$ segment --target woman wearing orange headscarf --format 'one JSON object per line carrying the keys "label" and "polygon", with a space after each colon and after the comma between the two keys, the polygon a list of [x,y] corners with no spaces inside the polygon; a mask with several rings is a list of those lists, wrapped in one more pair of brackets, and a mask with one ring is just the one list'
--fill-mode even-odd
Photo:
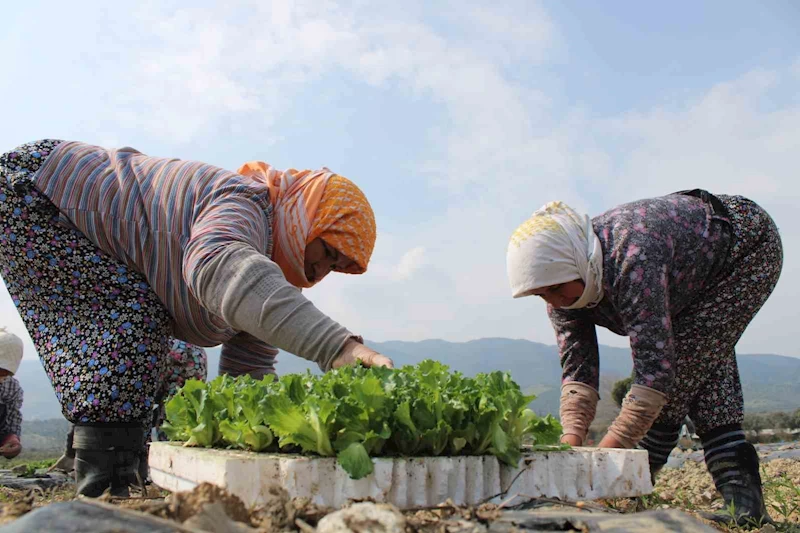
{"label": "woman wearing orange headscarf", "polygon": [[79,494],[98,496],[109,486],[114,494],[125,494],[135,478],[148,435],[172,382],[183,374],[176,368],[185,362],[188,374],[205,375],[204,361],[175,354],[175,345],[195,347],[222,345],[220,372],[258,376],[273,372],[278,348],[315,362],[324,370],[360,360],[368,365],[391,366],[392,361],[363,345],[362,339],[318,310],[299,290],[316,284],[332,271],[359,274],[366,271],[376,237],[374,214],[362,192],[352,182],[330,171],[279,171],[262,162],[250,162],[234,173],[204,163],[147,156],[131,148],[109,149],[77,142],[43,140],[20,146],[0,157],[0,272],[33,340],[66,418],[75,425],[72,441]]}

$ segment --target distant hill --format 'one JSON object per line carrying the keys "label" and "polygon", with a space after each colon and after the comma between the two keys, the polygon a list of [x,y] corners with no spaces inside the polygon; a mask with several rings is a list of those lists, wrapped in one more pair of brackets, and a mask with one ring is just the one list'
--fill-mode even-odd
{"label": "distant hill", "polygon": [[[495,370],[508,370],[523,389],[538,395],[531,407],[539,413],[558,413],[560,369],[556,347],[527,341],[501,338],[488,338],[460,343],[438,340],[428,340],[417,342],[392,341],[380,343],[370,341],[369,345],[393,358],[397,365],[413,364],[427,358],[436,359],[468,375]],[[767,411],[792,410],[800,407],[800,359],[776,355],[738,355],[743,382],[746,406],[750,411]],[[17,375],[25,391],[23,413],[26,420],[56,418],[60,416],[60,408],[39,361],[24,360]],[[601,346],[601,395],[610,401],[610,388],[614,381],[631,373],[630,350],[605,346]],[[278,373],[304,372],[308,369],[318,373],[317,367],[298,357],[283,353],[279,356]],[[215,377],[220,353],[218,348],[208,349],[210,377]],[[604,401],[600,409],[607,417],[614,407]]]}
{"label": "distant hill", "polygon": [[57,414],[58,418],[54,418],[43,420],[24,420],[21,438],[24,448],[24,453],[28,454],[40,452],[52,452],[54,456],[55,453],[64,450],[66,443],[66,436],[69,430],[69,424],[67,420]]}

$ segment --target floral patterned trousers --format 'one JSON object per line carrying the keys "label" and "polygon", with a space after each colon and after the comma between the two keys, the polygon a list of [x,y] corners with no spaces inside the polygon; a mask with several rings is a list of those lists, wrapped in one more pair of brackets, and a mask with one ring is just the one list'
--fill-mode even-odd
{"label": "floral patterned trousers", "polygon": [[65,417],[74,424],[115,423],[140,423],[146,427],[158,427],[163,419],[163,403],[188,378],[206,379],[206,354],[202,349],[171,337],[171,317],[143,277],[100,250],[80,232],[61,224],[56,207],[32,186],[32,178],[59,141],[45,140],[27,144],[0,156],[0,273],[34,343]]}
{"label": "floral patterned trousers", "polygon": [[765,210],[749,199],[739,196],[718,195],[727,210],[733,234],[732,245],[725,265],[716,282],[709,286],[701,297],[673,319],[676,358],[676,379],[670,398],[656,422],[656,426],[679,429],[687,414],[695,424],[699,436],[720,427],[741,424],[744,416],[743,392],[736,357],[735,346],[750,323],[769,297],[779,280],[783,264],[783,247],[778,228]]}

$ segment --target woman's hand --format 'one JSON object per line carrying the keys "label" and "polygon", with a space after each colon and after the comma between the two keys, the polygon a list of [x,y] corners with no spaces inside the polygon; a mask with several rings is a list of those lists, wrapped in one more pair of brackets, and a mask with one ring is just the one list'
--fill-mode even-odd
{"label": "woman's hand", "polygon": [[[597,446],[600,448],[626,448],[616,438],[608,434],[606,434]],[[560,442],[568,444],[574,447],[578,447],[582,446],[581,439],[576,435],[569,434],[561,436]]]}
{"label": "woman's hand", "polygon": [[391,359],[369,348],[353,339],[349,339],[345,344],[337,357],[332,364],[332,368],[338,368],[342,366],[353,364],[360,360],[365,366],[370,367],[375,366],[393,368],[393,363]]}
{"label": "woman's hand", "polygon": [[569,446],[578,447],[582,446],[582,442],[580,438],[576,435],[571,434],[567,434],[562,436],[560,440],[561,443],[565,443],[571,445]]}
{"label": "woman's hand", "polygon": [[599,448],[620,448],[625,449],[623,448],[627,448],[613,436],[607,433],[603,438],[598,445]]}
{"label": "woman's hand", "polygon": [[22,447],[18,437],[12,434],[5,438],[0,447],[0,454],[8,459],[16,457],[22,451]]}

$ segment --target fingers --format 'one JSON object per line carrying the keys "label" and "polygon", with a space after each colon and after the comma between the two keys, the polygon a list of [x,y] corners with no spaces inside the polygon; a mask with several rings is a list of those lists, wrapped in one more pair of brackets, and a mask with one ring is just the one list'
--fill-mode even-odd
{"label": "fingers", "polygon": [[354,342],[346,344],[339,356],[332,364],[332,368],[338,368],[345,365],[349,365],[361,361],[365,366],[370,367],[375,366],[380,367],[395,368],[391,359],[359,343]]}
{"label": "fingers", "polygon": [[578,447],[582,445],[581,438],[576,435],[569,434],[561,436],[560,442],[568,444],[572,446]]}
{"label": "fingers", "polygon": [[378,353],[374,353],[370,358],[369,362],[364,361],[368,366],[385,367],[390,368],[394,368],[393,361],[389,358]]}
{"label": "fingers", "polygon": [[354,353],[354,358],[361,361],[366,367],[382,367],[393,368],[393,362],[387,357],[365,346],[361,345]]}

